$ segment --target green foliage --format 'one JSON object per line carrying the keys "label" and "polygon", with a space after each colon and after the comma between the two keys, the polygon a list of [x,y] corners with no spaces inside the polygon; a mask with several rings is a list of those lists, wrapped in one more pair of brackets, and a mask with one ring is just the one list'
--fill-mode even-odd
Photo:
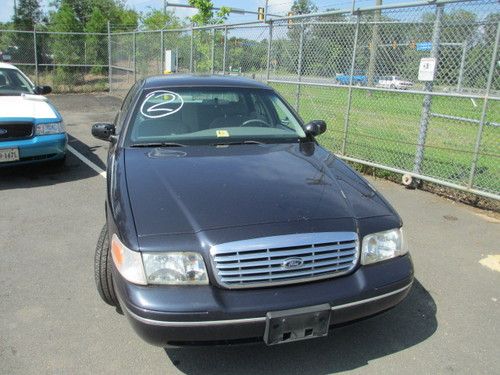
{"label": "green foliage", "polygon": [[[67,34],[52,34],[51,43],[51,49],[54,56],[54,60],[60,64],[76,64],[79,62],[81,50],[80,45],[80,40],[84,36]],[[73,8],[71,6],[69,1],[63,0],[57,12],[52,15],[52,21],[49,30],[51,31],[66,32],[83,31],[80,23]],[[57,66],[55,70],[54,80],[54,84],[66,84],[70,83],[76,78],[71,73],[73,68],[66,66]]]}
{"label": "green foliage", "polygon": [[53,3],[57,10],[49,15],[51,24],[55,16],[60,12],[63,5],[72,9],[76,20],[80,27],[86,31],[90,29],[97,30],[106,31],[106,25],[108,20],[111,24],[124,25],[130,30],[130,26],[137,27],[139,15],[134,11],[125,7],[125,3],[120,0],[57,0]]}
{"label": "green foliage", "polygon": [[295,0],[291,8],[291,12],[295,15],[314,13],[318,10],[317,6],[310,0]]}
{"label": "green foliage", "polygon": [[145,30],[157,30],[173,28],[178,28],[182,27],[181,21],[176,17],[174,12],[168,11],[165,13],[162,11],[149,8],[149,10],[141,15],[140,18],[141,28]]}
{"label": "green foliage", "polygon": [[226,7],[222,7],[218,12],[214,13],[214,6],[211,0],[189,0],[189,5],[193,6],[198,9],[198,13],[191,17],[191,21],[195,24],[199,26],[209,24],[219,24],[224,22],[230,12],[230,8]]}
{"label": "green foliage", "polygon": [[16,11],[17,15],[13,17],[14,24],[15,30],[33,30],[36,24],[41,20],[42,16],[39,0],[18,0]]}
{"label": "green foliage", "polygon": [[[85,55],[86,59],[85,63],[97,64],[104,65],[108,63],[107,58],[107,39],[100,35],[92,34],[95,33],[103,33],[107,31],[107,20],[102,12],[95,7],[85,27],[85,32],[90,33],[85,36]],[[91,72],[95,74],[100,74],[104,70],[100,67],[92,67]]]}

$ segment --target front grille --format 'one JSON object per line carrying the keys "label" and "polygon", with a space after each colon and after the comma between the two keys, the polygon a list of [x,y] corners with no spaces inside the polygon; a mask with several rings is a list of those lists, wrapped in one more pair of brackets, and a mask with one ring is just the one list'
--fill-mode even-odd
{"label": "front grille", "polygon": [[210,250],[214,273],[219,284],[228,288],[238,288],[261,287],[302,282],[338,276],[350,272],[357,264],[359,252],[358,245],[358,235],[354,232],[322,232],[320,233],[311,233],[284,235],[231,242],[213,246]]}
{"label": "front grille", "polygon": [[29,122],[16,122],[14,123],[0,123],[0,141],[7,141],[25,139],[30,138],[33,134],[33,124]]}

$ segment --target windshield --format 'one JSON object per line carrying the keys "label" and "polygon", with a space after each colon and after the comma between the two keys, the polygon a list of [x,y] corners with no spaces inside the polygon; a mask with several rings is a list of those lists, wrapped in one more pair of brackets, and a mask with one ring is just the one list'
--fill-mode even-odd
{"label": "windshield", "polygon": [[199,88],[185,87],[166,90],[153,90],[144,92],[133,113],[125,142],[127,146],[138,146],[159,143],[174,145],[203,144],[226,144],[260,142],[264,143],[297,141],[306,136],[299,122],[280,98],[272,90],[233,88],[235,87],[215,88]]}
{"label": "windshield", "polygon": [[33,94],[33,88],[31,82],[22,74],[18,71],[14,69],[10,69],[0,68],[0,95],[14,95],[24,93]]}

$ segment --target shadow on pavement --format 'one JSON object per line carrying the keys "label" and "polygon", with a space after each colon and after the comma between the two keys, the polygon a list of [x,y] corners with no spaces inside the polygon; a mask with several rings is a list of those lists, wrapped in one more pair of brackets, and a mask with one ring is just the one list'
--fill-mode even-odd
{"label": "shadow on pavement", "polygon": [[[0,166],[0,191],[5,190],[30,188],[35,187],[47,186],[90,178],[99,175],[86,165],[75,156],[71,152],[67,151],[67,157],[64,166],[58,166],[51,162],[41,162],[29,164],[6,166]],[[72,136],[68,135],[70,145],[102,169],[106,170],[105,164],[93,153],[93,149]]]}
{"label": "shadow on pavement", "polygon": [[326,374],[355,369],[367,365],[369,361],[401,351],[418,344],[433,335],[438,325],[436,318],[437,306],[429,293],[416,279],[406,300],[391,310],[378,316],[330,331],[329,337],[285,345],[267,347],[262,344],[235,346],[169,348],[165,349],[167,355],[179,370],[187,374],[277,374]]}

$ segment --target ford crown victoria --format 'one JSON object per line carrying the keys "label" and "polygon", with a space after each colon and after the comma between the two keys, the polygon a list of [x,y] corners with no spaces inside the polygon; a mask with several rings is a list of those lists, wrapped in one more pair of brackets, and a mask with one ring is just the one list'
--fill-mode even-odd
{"label": "ford crown victoria", "polygon": [[64,164],[67,143],[67,139],[61,115],[50,101],[42,95],[51,92],[51,88],[47,86],[35,86],[27,76],[13,65],[0,62],[0,167],[4,166],[46,161],[50,161],[56,164]]}
{"label": "ford crown victoria", "polygon": [[98,291],[104,301],[121,309],[139,335],[149,342],[159,346],[260,341],[270,345],[324,336],[336,325],[370,316],[396,306],[409,292],[413,279],[412,261],[404,243],[401,218],[384,198],[366,181],[341,160],[318,144],[315,138],[326,131],[326,123],[318,120],[305,124],[280,95],[266,85],[242,77],[192,76],[155,76],[138,81],[128,93],[114,124],[95,124],[92,129],[93,136],[110,142],[107,173],[106,224],[102,230],[95,252],[95,275]]}

